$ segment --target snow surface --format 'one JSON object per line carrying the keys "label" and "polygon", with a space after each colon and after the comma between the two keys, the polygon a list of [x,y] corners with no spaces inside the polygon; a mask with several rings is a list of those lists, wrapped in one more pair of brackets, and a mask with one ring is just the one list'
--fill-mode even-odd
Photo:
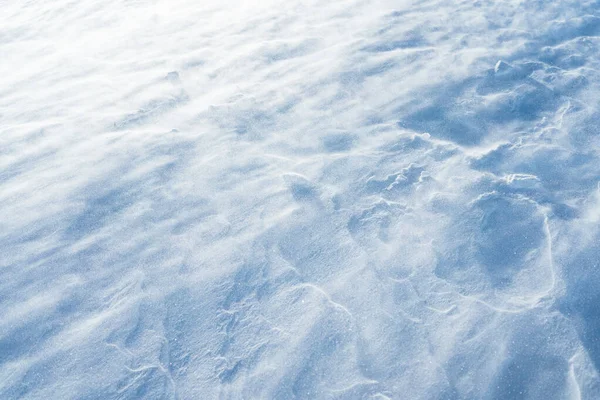
{"label": "snow surface", "polygon": [[6,0],[0,7],[0,399],[599,399],[600,392],[600,1],[399,1],[67,0]]}

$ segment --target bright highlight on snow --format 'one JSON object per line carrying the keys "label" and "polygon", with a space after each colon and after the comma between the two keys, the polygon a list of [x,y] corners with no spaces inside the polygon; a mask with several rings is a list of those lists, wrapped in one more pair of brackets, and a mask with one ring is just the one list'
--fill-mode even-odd
{"label": "bright highlight on snow", "polygon": [[600,399],[600,1],[324,1],[35,0],[3,2],[0,6],[0,399],[541,399]]}

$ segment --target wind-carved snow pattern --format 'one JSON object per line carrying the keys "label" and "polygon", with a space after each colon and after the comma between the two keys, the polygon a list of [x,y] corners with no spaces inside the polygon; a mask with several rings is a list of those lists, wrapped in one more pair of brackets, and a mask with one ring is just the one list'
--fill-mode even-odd
{"label": "wind-carved snow pattern", "polygon": [[397,1],[293,2],[88,1],[6,2],[2,5],[0,85],[0,399],[594,399],[600,398],[600,135],[600,3],[596,1]]}

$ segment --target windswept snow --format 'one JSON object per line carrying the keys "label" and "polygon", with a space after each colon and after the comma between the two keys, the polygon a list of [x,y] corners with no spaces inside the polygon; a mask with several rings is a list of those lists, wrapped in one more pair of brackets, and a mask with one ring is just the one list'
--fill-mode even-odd
{"label": "windswept snow", "polygon": [[0,11],[0,399],[599,399],[600,388],[600,1],[323,1],[33,0],[2,2]]}

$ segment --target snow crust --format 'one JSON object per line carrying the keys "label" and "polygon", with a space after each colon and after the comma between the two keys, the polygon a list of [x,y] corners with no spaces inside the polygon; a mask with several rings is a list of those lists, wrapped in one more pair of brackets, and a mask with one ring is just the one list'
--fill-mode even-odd
{"label": "snow crust", "polygon": [[553,1],[347,1],[33,0],[1,2],[0,38],[0,399],[600,399],[600,1]]}

